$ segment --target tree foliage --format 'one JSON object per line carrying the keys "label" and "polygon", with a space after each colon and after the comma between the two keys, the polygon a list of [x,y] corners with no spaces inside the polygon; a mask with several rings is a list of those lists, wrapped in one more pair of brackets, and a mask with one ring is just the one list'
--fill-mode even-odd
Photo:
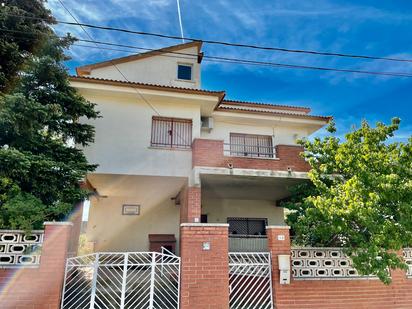
{"label": "tree foliage", "polygon": [[44,7],[44,0],[3,0],[4,5],[0,7],[0,93],[9,92],[17,81],[18,74],[29,58],[33,55],[37,55],[41,48],[42,42],[47,39],[51,32],[49,25],[55,23],[50,11]]}
{"label": "tree foliage", "polygon": [[[51,30],[47,28],[47,37],[39,42],[37,55],[30,55],[26,61],[23,71],[19,71],[19,78],[13,90],[0,96],[0,228],[22,228],[27,230],[41,227],[44,220],[60,220],[71,211],[74,205],[85,197],[87,192],[80,188],[79,183],[89,171],[94,170],[95,166],[88,163],[82,151],[74,146],[78,144],[85,146],[92,142],[94,137],[94,129],[91,125],[82,123],[79,118],[95,119],[98,115],[93,104],[85,100],[69,84],[68,73],[62,62],[67,59],[63,51],[73,43],[73,38],[69,36],[63,39],[57,37]],[[34,29],[32,35],[37,33]]]}
{"label": "tree foliage", "polygon": [[[336,246],[343,247],[346,253],[351,256],[355,267],[362,274],[376,275],[387,284],[391,280],[387,269],[407,268],[399,254],[401,249],[412,245],[412,136],[406,143],[396,143],[389,140],[399,128],[400,120],[395,117],[389,126],[378,122],[375,128],[363,121],[360,128],[346,134],[344,142],[334,136],[301,141],[305,149],[303,155],[308,161],[312,169],[309,174],[311,182],[296,187],[293,199],[283,205],[292,210],[287,219],[295,234],[295,241],[301,245],[320,246]],[[334,125],[329,129],[334,132]]]}

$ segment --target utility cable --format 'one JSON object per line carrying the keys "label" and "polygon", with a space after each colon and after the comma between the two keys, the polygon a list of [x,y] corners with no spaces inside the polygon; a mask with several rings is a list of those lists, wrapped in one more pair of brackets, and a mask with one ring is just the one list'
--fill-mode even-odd
{"label": "utility cable", "polygon": [[[261,50],[294,53],[336,57],[355,58],[374,60],[380,60],[412,63],[412,59],[408,59],[391,57],[376,56],[356,54],[321,51],[300,49],[292,49],[280,47],[266,46],[251,44],[239,43],[205,39],[189,37],[183,37],[158,33],[133,30],[122,28],[106,26],[102,26],[85,23],[75,22],[71,22],[56,20],[57,23],[103,30],[120,32],[139,35],[151,36],[176,40],[199,41],[204,43],[228,46],[244,48],[248,48]],[[30,16],[24,16],[4,13],[4,15],[37,20],[45,20],[41,18]]]}

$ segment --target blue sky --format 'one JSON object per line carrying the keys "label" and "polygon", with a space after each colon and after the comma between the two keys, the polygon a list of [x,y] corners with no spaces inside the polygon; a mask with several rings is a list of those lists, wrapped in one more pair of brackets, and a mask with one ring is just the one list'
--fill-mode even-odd
{"label": "blue sky", "polygon": [[[305,49],[412,59],[412,1],[407,0],[391,1],[364,1],[290,0],[286,1],[250,0],[180,0],[184,32],[186,37],[191,37],[297,49]],[[365,119],[373,123],[377,121],[389,122],[392,117],[397,116],[403,119],[396,140],[404,141],[412,135],[412,78],[387,77],[344,73],[309,71],[205,62],[202,62],[202,88],[227,91],[227,98],[232,99],[295,105],[312,107],[312,114],[333,115],[336,121],[339,133],[344,133]],[[174,35],[180,35],[176,0],[63,0],[80,22]],[[405,72],[412,73],[412,63],[406,63],[372,60],[361,60],[235,48],[204,44],[203,49],[205,55],[231,57],[315,66],[325,66],[364,70]],[[158,48],[180,43],[180,41],[87,29],[94,39],[149,48]],[[127,53],[87,48],[76,46],[70,52],[72,59],[67,64],[72,71],[75,66],[126,55]],[[48,5],[59,20],[73,21],[57,0],[49,0]],[[86,38],[80,27],[57,25],[55,30],[60,33],[70,32],[80,38]]]}

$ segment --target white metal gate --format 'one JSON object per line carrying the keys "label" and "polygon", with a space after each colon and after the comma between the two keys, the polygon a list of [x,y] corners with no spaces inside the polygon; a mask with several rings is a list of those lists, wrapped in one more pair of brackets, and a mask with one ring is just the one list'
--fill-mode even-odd
{"label": "white metal gate", "polygon": [[180,258],[171,253],[145,252],[132,252],[128,253],[98,253],[71,258],[67,260],[64,286],[61,309],[148,309],[179,308]]}
{"label": "white metal gate", "polygon": [[273,309],[272,290],[271,265],[271,258],[269,252],[261,252],[257,253],[229,253],[229,280],[230,296],[229,301],[231,309],[244,309],[248,308],[265,309]]}

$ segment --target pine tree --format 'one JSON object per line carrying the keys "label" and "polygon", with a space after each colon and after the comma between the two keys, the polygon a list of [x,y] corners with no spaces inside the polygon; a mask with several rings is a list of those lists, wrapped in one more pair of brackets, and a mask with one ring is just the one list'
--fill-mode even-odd
{"label": "pine tree", "polygon": [[11,91],[17,81],[18,73],[23,67],[27,59],[39,52],[41,44],[51,32],[49,25],[56,23],[50,11],[44,7],[44,0],[2,0],[3,5],[0,6],[0,93]]}
{"label": "pine tree", "polygon": [[[63,63],[67,58],[63,52],[75,41],[70,35],[63,39],[57,36],[48,28],[40,37],[36,37],[37,30],[27,32],[38,44],[36,55],[32,54],[25,61],[24,69],[18,72],[19,78],[13,90],[0,96],[0,228],[18,228],[27,229],[40,228],[45,220],[61,220],[72,210],[74,205],[86,197],[87,192],[81,189],[79,183],[85,177],[86,173],[94,170],[95,166],[89,164],[83,152],[76,145],[86,146],[94,140],[94,128],[90,125],[82,123],[81,118],[93,119],[98,117],[94,104],[87,101],[76,92],[69,84],[67,70]],[[13,55],[9,55],[7,59],[13,59]],[[17,63],[11,67],[18,68]]]}

